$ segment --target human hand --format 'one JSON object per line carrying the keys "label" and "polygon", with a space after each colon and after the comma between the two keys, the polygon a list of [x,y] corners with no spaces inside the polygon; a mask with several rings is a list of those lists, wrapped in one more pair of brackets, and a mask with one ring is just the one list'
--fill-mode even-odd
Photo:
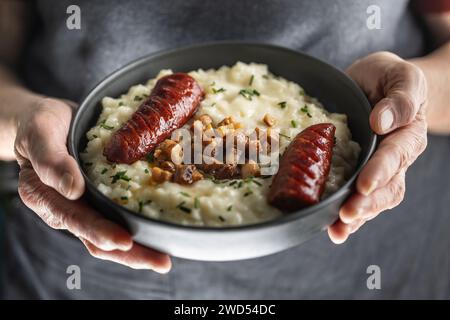
{"label": "human hand", "polygon": [[118,225],[104,218],[85,204],[80,198],[84,192],[84,181],[75,159],[68,154],[66,142],[73,109],[66,103],[60,100],[38,97],[29,111],[20,115],[15,143],[15,153],[21,169],[19,177],[19,194],[25,204],[38,215],[46,224],[55,229],[66,229],[80,239],[92,256],[102,259],[112,261],[136,269],[151,269],[157,272],[164,273],[168,272],[171,266],[170,258],[166,255],[133,242],[131,235],[124,229]]}
{"label": "human hand", "polygon": [[347,73],[363,90],[374,107],[370,116],[370,125],[376,134],[383,136],[382,140],[374,154],[362,170],[357,180],[356,191],[344,204],[340,210],[339,218],[328,230],[329,238],[336,243],[343,243],[351,233],[355,232],[367,221],[372,219],[385,210],[391,209],[400,204],[403,199],[405,191],[405,173],[408,168],[426,148],[427,142],[427,126],[425,114],[427,91],[427,84],[423,72],[416,66],[391,53],[385,52],[375,53],[355,62],[347,69]]}

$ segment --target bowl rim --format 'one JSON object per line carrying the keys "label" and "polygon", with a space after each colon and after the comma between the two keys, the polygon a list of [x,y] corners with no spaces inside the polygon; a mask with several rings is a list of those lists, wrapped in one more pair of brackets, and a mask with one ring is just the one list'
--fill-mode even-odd
{"label": "bowl rim", "polygon": [[133,60],[109,74],[101,80],[86,94],[72,119],[68,137],[68,145],[70,154],[74,157],[86,183],[95,196],[106,200],[123,212],[129,214],[143,222],[153,223],[165,228],[174,229],[181,231],[195,231],[205,233],[224,233],[243,232],[258,229],[274,228],[308,216],[327,206],[345,195],[347,189],[351,189],[353,184],[363,167],[368,161],[372,155],[376,147],[377,141],[377,137],[373,130],[370,130],[371,137],[369,146],[366,153],[360,161],[357,167],[350,178],[337,190],[324,200],[314,205],[274,219],[252,224],[244,225],[216,227],[210,226],[205,226],[185,225],[153,218],[135,212],[114,202],[99,191],[86,174],[81,164],[79,157],[79,151],[75,142],[75,125],[78,123],[83,111],[93,98],[112,81],[121,75],[139,67],[144,63],[150,60],[167,55],[174,54],[195,49],[208,49],[212,47],[229,46],[246,46],[257,47],[286,52],[292,54],[300,56],[304,59],[309,60],[322,65],[335,71],[339,76],[341,81],[363,102],[362,107],[370,114],[372,108],[366,96],[361,89],[352,79],[339,69],[330,64],[301,51],[269,43],[252,41],[226,41],[216,41],[204,42],[192,45],[178,47],[170,49],[164,49],[145,55]]}

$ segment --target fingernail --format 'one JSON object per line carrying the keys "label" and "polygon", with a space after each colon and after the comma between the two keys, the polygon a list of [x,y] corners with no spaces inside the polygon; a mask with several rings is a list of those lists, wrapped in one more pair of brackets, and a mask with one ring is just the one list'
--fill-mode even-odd
{"label": "fingernail", "polygon": [[394,115],[391,109],[389,108],[388,108],[383,111],[382,112],[380,116],[380,124],[382,131],[386,131],[390,129],[392,127],[394,120]]}
{"label": "fingernail", "polygon": [[350,212],[344,211],[341,209],[340,217],[341,219],[347,226],[355,221],[355,219],[357,219],[363,214],[363,210],[360,208],[356,208],[358,209],[351,210]]}
{"label": "fingernail", "polygon": [[68,173],[64,173],[64,175],[63,175],[58,188],[63,195],[67,197],[71,197],[70,196],[72,189],[74,179],[72,175]]}
{"label": "fingernail", "polygon": [[115,246],[117,250],[123,251],[127,252],[125,251],[130,251],[132,248],[133,244],[131,243],[119,243],[121,242],[117,243],[115,241],[114,246]]}
{"label": "fingernail", "polygon": [[378,180],[372,180],[369,185],[369,186],[366,190],[362,190],[362,194],[365,196],[368,196],[377,188],[378,184]]}

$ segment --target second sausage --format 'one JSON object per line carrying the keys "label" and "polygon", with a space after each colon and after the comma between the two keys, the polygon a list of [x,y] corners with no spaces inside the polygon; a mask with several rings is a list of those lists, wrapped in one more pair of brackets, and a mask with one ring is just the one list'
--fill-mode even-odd
{"label": "second sausage", "polygon": [[273,180],[269,193],[268,200],[270,204],[284,211],[289,212],[294,211],[319,202],[324,189],[331,166],[332,154],[334,143],[335,125],[328,123],[314,125],[307,128],[297,135],[287,148],[281,159],[279,169]]}

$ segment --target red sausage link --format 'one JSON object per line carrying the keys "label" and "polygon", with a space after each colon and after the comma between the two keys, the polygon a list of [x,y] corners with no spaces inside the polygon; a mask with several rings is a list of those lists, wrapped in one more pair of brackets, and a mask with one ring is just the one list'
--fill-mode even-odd
{"label": "red sausage link", "polygon": [[193,78],[187,74],[183,73],[177,73],[163,77],[158,80],[151,94],[131,117],[118,131],[114,133],[110,141],[104,149],[104,154],[109,162],[130,164],[144,157],[156,147],[161,142],[169,136],[172,132],[185,124],[195,112],[204,96],[203,90]]}
{"label": "red sausage link", "polygon": [[269,193],[268,198],[269,203],[283,211],[289,212],[294,211],[319,202],[321,196],[324,190],[328,175],[330,171],[333,148],[334,145],[335,125],[328,123],[312,125],[297,135],[288,147],[281,159],[279,169],[273,180]]}

